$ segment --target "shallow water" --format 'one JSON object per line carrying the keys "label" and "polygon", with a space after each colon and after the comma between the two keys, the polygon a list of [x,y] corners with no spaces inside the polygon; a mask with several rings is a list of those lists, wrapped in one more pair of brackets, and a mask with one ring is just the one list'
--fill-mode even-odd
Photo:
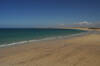
{"label": "shallow water", "polygon": [[52,40],[52,37],[60,37],[58,36],[62,37],[60,36],[66,36],[79,33],[84,32],[86,32],[81,30],[66,29],[0,29],[0,45],[8,44],[12,43],[15,44],[17,42],[25,43],[27,41],[34,41],[46,38],[46,39],[51,38]]}

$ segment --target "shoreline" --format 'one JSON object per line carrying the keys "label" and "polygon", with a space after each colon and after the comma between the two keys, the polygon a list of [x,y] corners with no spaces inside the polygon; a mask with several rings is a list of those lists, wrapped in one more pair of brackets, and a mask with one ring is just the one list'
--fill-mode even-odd
{"label": "shoreline", "polygon": [[87,32],[83,32],[74,34],[61,36],[50,37],[46,38],[48,37],[42,39],[34,40],[21,41],[13,43],[5,44],[0,45],[0,48],[4,48],[12,46],[20,45],[27,44],[31,43],[44,41],[55,40],[61,40],[59,39],[63,40],[61,39],[67,39],[79,36],[81,36],[90,32],[90,31],[83,30]]}
{"label": "shoreline", "polygon": [[82,35],[71,37],[67,39],[67,38],[52,40],[43,41],[37,42],[21,45],[13,46],[5,48],[0,48],[0,66],[100,66],[100,39],[99,41],[100,35],[100,31],[90,31],[87,33]]}

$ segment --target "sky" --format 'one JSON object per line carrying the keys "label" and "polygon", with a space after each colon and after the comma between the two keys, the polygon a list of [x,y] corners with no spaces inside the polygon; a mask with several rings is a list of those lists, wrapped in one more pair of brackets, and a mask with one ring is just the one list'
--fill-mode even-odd
{"label": "sky", "polygon": [[68,24],[66,25],[71,24],[78,23],[86,21],[87,22],[95,23],[99,23],[100,21],[100,0],[0,0],[0,25],[1,29],[3,26],[4,28],[7,27],[37,27],[52,26],[56,26],[62,24]]}

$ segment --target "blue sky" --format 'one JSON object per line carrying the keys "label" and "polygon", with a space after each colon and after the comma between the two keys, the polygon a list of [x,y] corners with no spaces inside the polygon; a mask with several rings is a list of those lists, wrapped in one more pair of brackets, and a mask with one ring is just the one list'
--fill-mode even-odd
{"label": "blue sky", "polygon": [[71,24],[80,22],[85,21],[95,23],[99,23],[100,21],[100,0],[0,0],[0,27],[32,27],[41,26],[39,27],[44,26],[53,26],[61,24]]}

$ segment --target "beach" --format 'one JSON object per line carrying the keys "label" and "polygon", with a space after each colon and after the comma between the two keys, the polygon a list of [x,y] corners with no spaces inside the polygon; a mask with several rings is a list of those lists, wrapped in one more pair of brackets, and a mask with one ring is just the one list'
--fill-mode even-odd
{"label": "beach", "polygon": [[27,44],[25,44],[14,46],[2,48],[0,48],[0,66],[100,66],[100,31],[92,31],[91,33],[80,36],[77,36],[66,39],[67,38],[63,39],[49,40],[45,41],[35,42]]}

